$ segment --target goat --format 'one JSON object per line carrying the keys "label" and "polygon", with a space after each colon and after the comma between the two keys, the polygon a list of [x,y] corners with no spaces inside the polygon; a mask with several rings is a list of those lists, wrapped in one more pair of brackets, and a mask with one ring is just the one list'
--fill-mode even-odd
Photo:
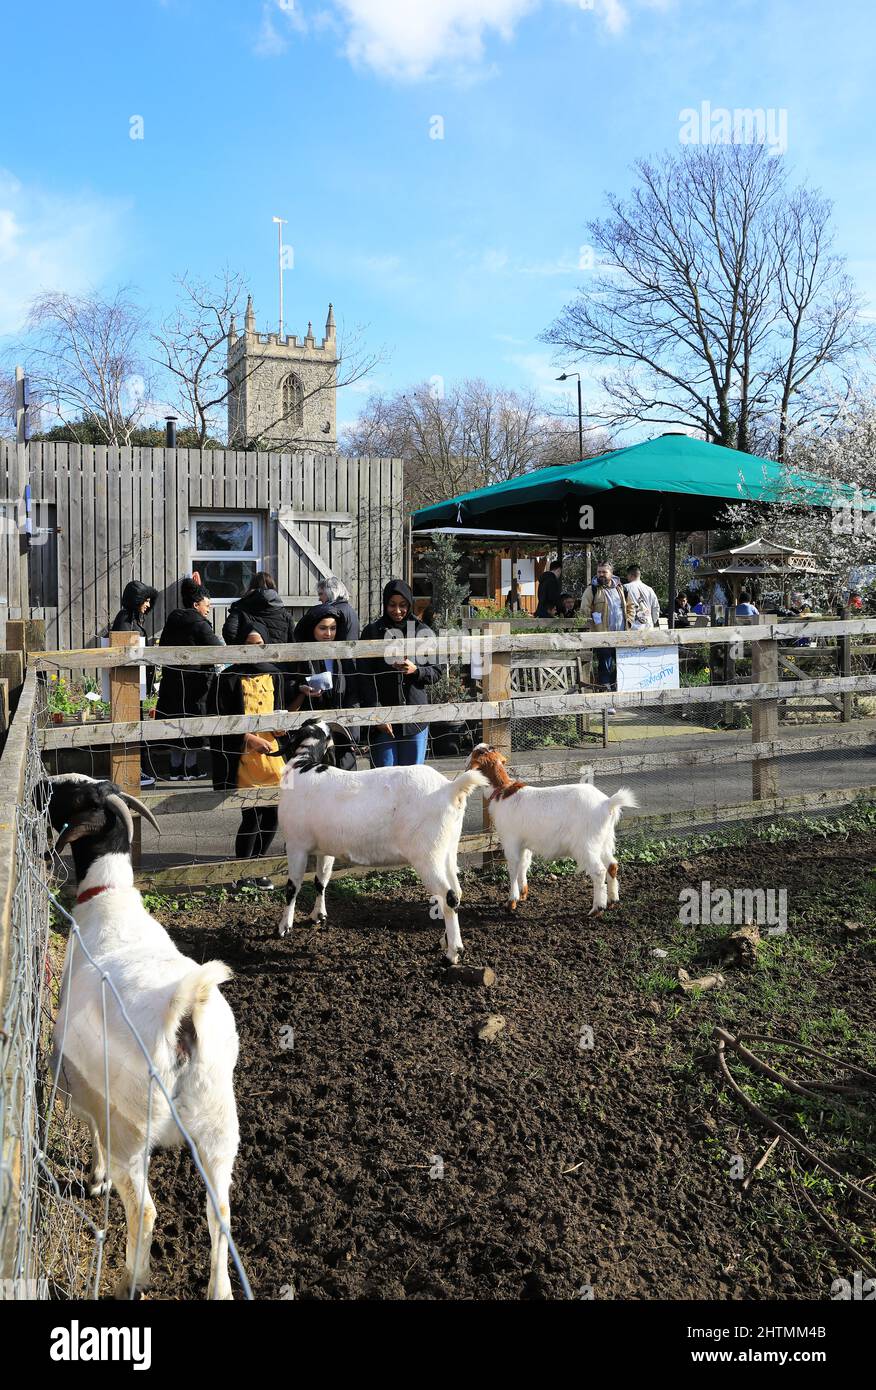
{"label": "goat", "polygon": [[219,1222],[228,1224],[230,1178],[240,1139],[232,1078],[239,1050],[233,1013],[217,987],[231,977],[230,969],[218,959],[198,965],[176,949],[164,928],[147,912],[134,885],[130,848],[134,828],[129,805],[158,827],[147,807],[112,783],[66,773],[41,784],[41,797],[56,835],[55,853],[71,845],[78,885],[74,917],[93,965],[69,936],[54,1040],[53,1073],[65,1083],[74,1111],[89,1123],[92,1137],[91,1197],[106,1194],[114,1184],[123,1201],[127,1225],[126,1270],[114,1292],[118,1298],[149,1285],[151,1244],[156,1212],[147,1184],[150,1150],[179,1145],[183,1140],[164,1094],[150,1082],[150,1069],[111,991],[105,991],[105,1023],[102,979],[109,977],[192,1141],[218,1200],[218,1216],[208,1196],[207,1215],[212,1247],[208,1298],[231,1299],[227,1243]]}
{"label": "goat", "polygon": [[279,799],[279,824],[285,838],[288,863],[285,909],[278,928],[281,936],[292,930],[297,896],[310,853],[316,854],[316,899],[309,919],[320,924],[326,920],[325,893],[336,857],[342,856],[358,864],[377,865],[407,863],[418,873],[428,893],[438,900],[445,925],[445,957],[453,964],[464,951],[456,912],[462,900],[456,858],[467,798],[476,787],[488,785],[480,771],[468,770],[452,781],[426,765],[350,771],[350,757],[323,721],[306,721],[284,740],[293,757],[284,770]]}
{"label": "goat", "polygon": [[590,916],[619,901],[618,865],[615,855],[615,826],[623,808],[637,806],[633,793],[622,787],[610,798],[591,784],[583,783],[550,787],[534,787],[510,778],[505,770],[506,758],[494,748],[481,743],[471,753],[467,766],[482,771],[494,789],[488,802],[493,825],[500,840],[507,863],[510,883],[509,910],[513,912],[528,895],[527,875],[534,852],[551,859],[568,856],[575,859],[579,872],[588,873],[594,889]]}

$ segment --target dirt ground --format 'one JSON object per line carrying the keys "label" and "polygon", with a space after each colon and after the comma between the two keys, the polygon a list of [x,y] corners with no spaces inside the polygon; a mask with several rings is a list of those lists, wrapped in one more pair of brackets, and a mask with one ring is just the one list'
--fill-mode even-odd
{"label": "dirt ground", "polygon": [[[236,1080],[242,1139],[232,1194],[232,1227],[256,1298],[504,1299],[770,1299],[829,1298],[830,1281],[859,1266],[821,1230],[794,1188],[787,1147],[779,1149],[743,1200],[733,1172],[757,1159],[769,1137],[719,1082],[710,1031],[715,1023],[796,1039],[875,1070],[876,900],[871,889],[876,835],[858,835],[716,850],[696,858],[622,865],[621,906],[599,918],[587,919],[589,887],[572,875],[536,871],[528,904],[513,918],[504,913],[504,869],[466,873],[460,919],[469,963],[493,966],[498,980],[491,990],[450,984],[440,964],[439,929],[417,884],[403,874],[337,882],[329,889],[329,923],[318,931],[302,923],[291,939],[275,936],[279,894],[154,906],[181,949],[198,959],[223,958],[236,972],[226,991],[236,1016],[242,1046]],[[700,974],[710,941],[734,928],[679,924],[679,891],[706,878],[713,886],[787,888],[788,934],[768,938],[754,970],[727,969],[725,990],[682,996],[674,983],[678,965]],[[157,1154],[150,1183],[157,1208],[152,1298],[204,1297],[210,1256],[201,1189],[187,1153]],[[874,1172],[871,1098],[862,1114],[786,1102],[743,1072],[761,1101],[860,1178]],[[873,1253],[873,1217],[854,1196],[816,1182],[812,1193],[849,1239]],[[475,1041],[472,1025],[489,1012],[503,1015],[507,1025],[493,1043]]]}

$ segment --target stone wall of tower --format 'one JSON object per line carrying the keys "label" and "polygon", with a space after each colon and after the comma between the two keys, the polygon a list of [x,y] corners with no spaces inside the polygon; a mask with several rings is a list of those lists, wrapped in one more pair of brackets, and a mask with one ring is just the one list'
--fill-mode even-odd
{"label": "stone wall of tower", "polygon": [[[337,351],[333,313],[330,305],[325,337],[319,341],[314,338],[309,324],[305,338],[257,332],[251,302],[248,306],[243,335],[228,338],[228,374],[232,387],[228,400],[228,433],[230,446],[243,447],[257,441],[263,447],[306,449],[334,452],[337,441]],[[303,424],[300,428],[283,419],[283,384],[292,372],[298,376],[304,389]]]}

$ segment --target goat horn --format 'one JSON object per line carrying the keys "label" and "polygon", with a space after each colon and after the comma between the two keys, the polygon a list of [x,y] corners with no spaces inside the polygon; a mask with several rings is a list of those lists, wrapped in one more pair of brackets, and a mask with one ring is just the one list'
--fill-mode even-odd
{"label": "goat horn", "polygon": [[134,833],[134,822],[128,807],[120,794],[112,793],[107,795],[106,799],[106,803],[119,813],[122,817],[126,825],[128,835],[129,843],[133,841]]}
{"label": "goat horn", "polygon": [[131,794],[123,791],[120,795],[127,805],[135,810],[150,823],[155,830],[160,834],[160,828],[153,814],[147,806],[140,800]]}
{"label": "goat horn", "polygon": [[74,772],[51,775],[46,779],[53,783],[70,782],[95,783],[99,780],[85,774]]}

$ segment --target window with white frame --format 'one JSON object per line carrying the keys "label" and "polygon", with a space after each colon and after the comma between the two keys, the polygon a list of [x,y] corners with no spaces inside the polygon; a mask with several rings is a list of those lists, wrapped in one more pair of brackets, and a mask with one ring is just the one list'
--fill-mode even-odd
{"label": "window with white frame", "polygon": [[198,572],[213,601],[220,604],[233,602],[248,590],[256,573],[262,569],[262,518],[251,514],[201,513],[191,515],[191,569]]}

